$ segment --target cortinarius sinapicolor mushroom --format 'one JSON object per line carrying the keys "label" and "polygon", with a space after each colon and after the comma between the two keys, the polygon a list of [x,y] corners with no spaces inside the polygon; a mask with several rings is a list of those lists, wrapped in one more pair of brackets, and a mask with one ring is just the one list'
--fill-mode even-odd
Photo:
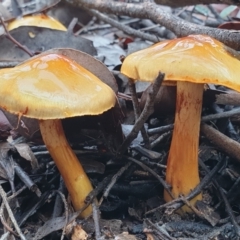
{"label": "cortinarius sinapicolor mushroom", "polygon": [[[121,68],[121,72],[129,78],[134,80],[151,81],[155,80],[161,70],[165,75],[165,82],[170,81],[177,81],[177,94],[175,120],[173,135],[167,163],[166,181],[172,186],[172,195],[176,198],[180,195],[186,195],[199,184],[198,161],[199,132],[202,104],[203,84],[208,83],[219,84],[240,91],[240,60],[234,56],[234,50],[230,49],[220,42],[208,36],[202,35],[189,35],[191,36],[160,42],[146,49],[133,53],[126,57]],[[173,200],[165,190],[164,197],[166,201]],[[202,198],[200,194],[191,202],[193,203],[197,200]]]}
{"label": "cortinarius sinapicolor mushroom", "polygon": [[10,31],[21,26],[30,26],[43,27],[52,29],[65,31],[67,30],[65,26],[55,19],[47,15],[43,14],[36,14],[38,15],[25,16],[21,18],[18,18],[12,21],[8,24],[8,30]]}
{"label": "cortinarius sinapicolor mushroom", "polygon": [[[78,210],[85,206],[84,200],[92,189],[92,186],[88,178],[76,156],[67,142],[61,123],[61,119],[78,116],[89,115],[98,115],[114,107],[116,99],[115,94],[111,88],[90,72],[75,62],[62,55],[53,53],[44,55],[44,53],[32,58],[17,67],[9,69],[4,69],[0,71],[0,107],[14,114],[31,118],[39,119],[39,123],[42,137],[63,178],[70,195],[75,210]],[[85,217],[91,214],[92,209],[89,206],[79,217]]]}

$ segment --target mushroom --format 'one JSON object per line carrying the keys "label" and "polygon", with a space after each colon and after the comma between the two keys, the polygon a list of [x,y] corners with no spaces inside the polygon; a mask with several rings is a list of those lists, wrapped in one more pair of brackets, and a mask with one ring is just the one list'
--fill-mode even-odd
{"label": "mushroom", "polygon": [[[44,141],[63,178],[71,198],[75,210],[78,210],[85,206],[84,200],[92,189],[91,183],[81,165],[66,139],[61,123],[61,119],[86,115],[98,115],[114,107],[116,99],[115,94],[111,88],[104,83],[97,77],[74,61],[62,55],[54,53],[42,54],[32,58],[22,64],[10,69],[2,69],[0,72],[0,105],[3,109],[19,116],[23,116],[36,119],[39,119],[40,130]],[[79,217],[85,217],[91,214],[92,209],[89,207],[81,213]]]}
{"label": "mushroom", "polygon": [[[203,90],[204,83],[220,84],[233,89],[240,91],[240,67],[239,54],[236,58],[237,53],[220,42],[208,36],[202,35],[191,35],[186,37],[163,41],[143,50],[133,53],[126,57],[122,65],[121,72],[129,78],[136,80],[148,81],[152,82],[158,75],[159,71],[165,73],[165,84],[169,81],[177,81],[177,92],[176,107],[174,129],[167,163],[166,180],[171,186],[172,195],[176,198],[182,195],[187,195],[199,184],[198,159],[199,132]],[[173,200],[165,190],[164,197],[166,201]],[[192,200],[192,205],[202,197],[201,194]],[[191,211],[186,206],[183,211]]]}
{"label": "mushroom", "polygon": [[55,19],[47,15],[43,14],[36,14],[38,15],[23,16],[25,17],[15,19],[8,24],[8,30],[10,31],[21,26],[30,26],[43,27],[58,30],[67,31],[66,27],[58,21]]}

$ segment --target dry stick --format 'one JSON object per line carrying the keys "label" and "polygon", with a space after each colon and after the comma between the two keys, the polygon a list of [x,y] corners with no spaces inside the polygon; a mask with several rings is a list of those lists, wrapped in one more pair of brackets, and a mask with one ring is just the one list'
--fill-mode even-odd
{"label": "dry stick", "polygon": [[164,133],[161,135],[155,140],[151,142],[150,149],[154,148],[154,147],[164,140],[165,138],[169,137],[172,133],[172,131],[167,131],[169,132]]}
{"label": "dry stick", "polygon": [[54,192],[58,193],[58,197],[59,195],[62,200],[64,204],[65,212],[66,221],[65,222],[65,226],[63,228],[61,236],[61,240],[63,240],[65,235],[67,223],[68,223],[69,214],[69,210],[67,201],[64,195],[61,191],[57,190]]}
{"label": "dry stick", "polygon": [[[231,207],[228,200],[221,187],[216,180],[213,179],[212,181],[215,186],[215,187],[219,192],[226,207],[227,212],[233,225],[237,235],[240,236],[240,227],[239,227],[235,216],[234,215]],[[209,173],[209,171],[208,169],[202,161],[200,159],[199,163],[202,168],[207,172],[205,173]]]}
{"label": "dry stick", "polygon": [[[220,169],[222,167],[223,159],[220,161],[219,161],[212,171],[203,178],[201,182],[197,186],[190,194],[185,197],[185,199],[189,201],[200,193],[204,187],[210,183],[213,177]],[[182,202],[182,198],[180,197],[160,206],[149,211],[145,213],[146,215],[149,214],[153,213],[164,208],[171,208],[172,212],[182,207],[185,204]]]}
{"label": "dry stick", "polygon": [[[97,196],[97,195],[103,191],[111,180],[112,179],[112,175],[106,177],[96,186],[98,187],[96,187],[89,193],[84,202],[86,203],[84,204],[92,203],[93,201]],[[102,200],[101,198],[100,202]]]}
{"label": "dry stick", "polygon": [[7,229],[9,233],[13,234],[14,236],[19,237],[17,233],[15,233],[13,229],[7,224],[5,219],[4,218],[3,209],[4,211],[4,203],[2,202],[0,209],[0,217],[2,225]]}
{"label": "dry stick", "polygon": [[168,124],[170,125],[167,125],[155,128],[149,129],[148,132],[149,135],[160,134],[167,132],[171,130],[173,130],[174,126],[173,124]]}
{"label": "dry stick", "polygon": [[238,114],[240,114],[240,108],[237,108],[233,109],[229,111],[213,114],[206,116],[202,117],[201,121],[203,122],[215,120],[222,118],[228,118]]}
{"label": "dry stick", "polygon": [[[211,114],[207,116],[202,117],[201,121],[204,122],[211,121],[223,118],[228,118],[233,116],[236,115],[240,114],[240,108],[237,108],[229,111],[213,114]],[[163,133],[174,128],[174,124],[171,124],[167,125],[151,129],[148,130],[148,134],[151,135],[159,133]]]}
{"label": "dry stick", "polygon": [[148,93],[147,100],[143,110],[140,116],[135,123],[135,124],[132,130],[123,143],[120,147],[118,151],[121,154],[123,154],[129,146],[132,141],[136,138],[140,129],[141,129],[148,118],[153,112],[154,110],[154,100],[157,93],[164,79],[164,75],[165,76],[163,73],[159,73],[158,77],[156,79],[152,85],[149,92]]}
{"label": "dry stick", "polygon": [[2,198],[4,204],[6,208],[10,218],[19,236],[22,240],[26,240],[26,239],[18,225],[11,209],[8,203],[6,194],[4,190],[0,184],[0,194]]}
{"label": "dry stick", "polygon": [[14,165],[14,169],[16,174],[19,178],[28,188],[30,190],[33,192],[39,197],[41,196],[41,192],[37,186],[28,175],[16,162]]}
{"label": "dry stick", "polygon": [[[62,212],[63,206],[63,202],[60,195],[57,195],[55,199],[53,211],[52,216],[52,218],[55,218],[60,216]],[[60,177],[58,190],[59,192],[64,193],[66,192],[66,188],[64,183],[62,177]]]}
{"label": "dry stick", "polygon": [[208,139],[216,146],[221,149],[221,150],[233,158],[240,162],[240,154],[239,156],[240,148],[240,143],[228,137],[212,127],[206,124],[201,124],[201,131],[205,136]]}
{"label": "dry stick", "polygon": [[100,240],[101,238],[100,224],[99,221],[100,218],[99,214],[99,210],[97,200],[95,199],[92,204],[93,214],[92,212],[93,216],[94,223],[95,229],[95,238],[96,240]]}
{"label": "dry stick", "polygon": [[103,14],[98,11],[94,10],[89,10],[90,14],[91,13],[98,18],[103,21],[110,24],[112,26],[117,28],[130,35],[138,37],[155,43],[156,42],[162,41],[163,39],[157,37],[157,36],[141,32],[142,31],[136,30],[128,26],[124,25],[113,19]]}
{"label": "dry stick", "polygon": [[141,167],[141,168],[150,173],[161,183],[164,188],[169,194],[173,199],[174,199],[174,198],[170,190],[169,186],[157,173],[147,166],[141,162],[131,157],[125,156],[127,160],[131,161],[135,163]]}
{"label": "dry stick", "polygon": [[[129,79],[128,84],[129,82],[129,89],[132,97],[132,101],[134,110],[135,118],[135,122],[138,119],[141,113],[141,112],[137,95],[135,81],[134,83],[133,79]],[[141,130],[142,135],[145,145],[145,146],[148,150],[150,144],[149,142],[149,138],[145,128],[143,124],[143,126]]]}
{"label": "dry stick", "polygon": [[240,49],[240,35],[238,31],[227,30],[223,29],[219,29],[203,26],[198,25],[184,20],[170,13],[169,13],[153,2],[147,2],[134,4],[132,3],[118,2],[110,0],[66,0],[70,3],[80,7],[84,7],[90,9],[95,9],[101,12],[103,12],[145,19],[150,19],[156,23],[158,23],[170,30],[174,33],[179,37],[184,36],[191,34],[206,34],[217,39],[222,42],[231,47],[237,50]]}
{"label": "dry stick", "polygon": [[124,172],[130,167],[131,163],[132,162],[129,162],[119,170],[112,178],[110,184],[109,184],[104,192],[104,193],[102,197],[99,202],[99,206],[100,206],[104,199],[105,197],[106,199],[108,195],[113,186],[119,178],[120,177],[121,177]]}
{"label": "dry stick", "polygon": [[3,27],[7,38],[13,42],[15,44],[21,49],[27,53],[30,57],[34,56],[34,55],[28,48],[24,46],[11,36],[11,35],[7,29],[7,28],[3,19],[1,15],[0,16],[0,21]]}
{"label": "dry stick", "polygon": [[24,191],[27,187],[25,185],[18,190],[8,197],[7,198],[8,202],[9,201],[17,196]]}
{"label": "dry stick", "polygon": [[240,106],[240,93],[236,92],[231,92],[227,93],[224,93],[216,95],[216,101],[214,101],[218,104],[229,105]]}
{"label": "dry stick", "polygon": [[163,231],[158,225],[153,223],[148,219],[144,220],[147,221],[147,222],[151,227],[155,229],[161,238],[165,240],[173,240],[176,238],[173,238],[169,235],[165,234],[167,233]]}
{"label": "dry stick", "polygon": [[78,22],[78,18],[73,18],[69,25],[68,24],[67,33],[69,36],[73,35],[74,31],[74,28]]}

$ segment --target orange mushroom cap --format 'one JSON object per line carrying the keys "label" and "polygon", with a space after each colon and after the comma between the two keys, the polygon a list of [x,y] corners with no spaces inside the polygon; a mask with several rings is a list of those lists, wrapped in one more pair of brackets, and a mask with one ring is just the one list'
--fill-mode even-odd
{"label": "orange mushroom cap", "polygon": [[206,35],[191,35],[186,37],[163,41],[143,50],[131,54],[125,58],[121,68],[121,73],[134,80],[151,81],[155,80],[159,72],[160,71],[165,73],[165,80],[173,81],[171,80],[185,81],[201,83],[211,83],[218,84],[240,91],[240,63],[239,59],[235,57],[228,51],[226,46],[220,42]]}
{"label": "orange mushroom cap", "polygon": [[31,118],[42,119],[60,119],[70,117],[88,115],[97,115],[106,111],[114,106],[116,99],[115,94],[112,89],[90,72],[75,62],[61,55],[52,53],[35,57],[22,64],[10,69],[2,69],[0,72],[0,106],[4,109],[15,114],[21,114]]}
{"label": "orange mushroom cap", "polygon": [[8,25],[8,30],[10,31],[21,26],[30,26],[43,27],[52,29],[65,31],[67,30],[65,26],[55,19],[51,17],[44,14],[37,14],[39,15],[25,16],[21,18],[11,21]]}
{"label": "orange mushroom cap", "polygon": [[[131,54],[125,58],[120,71],[129,78],[135,80],[149,81],[153,82],[161,71],[165,74],[165,82],[170,81],[177,81],[177,91],[175,119],[172,139],[167,162],[166,180],[171,186],[171,196],[165,190],[164,195],[164,199],[168,201],[183,195],[187,195],[199,184],[198,161],[199,131],[201,118],[203,87],[204,83],[209,83],[220,84],[233,89],[240,91],[240,67],[239,54],[218,41],[208,36],[202,35],[191,35],[186,37],[169,40],[158,43],[146,49]],[[200,194],[190,201],[193,204],[202,197]],[[183,207],[182,211],[190,211],[190,209]]]}
{"label": "orange mushroom cap", "polygon": [[[45,53],[30,59],[24,63],[12,69],[4,69],[0,71],[0,107],[12,113],[32,118],[40,119],[39,124],[42,137],[63,178],[70,195],[75,210],[83,209],[86,205],[84,201],[86,197],[92,190],[92,185],[78,159],[68,143],[64,133],[60,118],[88,115],[98,115],[108,110],[114,106],[116,99],[115,94],[111,88],[90,72],[72,60],[62,55],[54,53]],[[86,217],[90,215],[93,209],[89,205],[80,215],[80,217]]]}

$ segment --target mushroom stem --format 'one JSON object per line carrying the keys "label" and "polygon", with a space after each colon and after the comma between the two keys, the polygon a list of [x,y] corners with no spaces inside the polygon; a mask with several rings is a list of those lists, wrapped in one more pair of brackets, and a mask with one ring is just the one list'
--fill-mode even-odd
{"label": "mushroom stem", "polygon": [[[85,204],[84,201],[86,197],[92,190],[92,186],[89,180],[78,159],[66,139],[62,125],[61,120],[40,120],[39,123],[42,136],[44,142],[48,150],[64,180],[66,186],[71,197],[71,200],[75,210],[79,210],[86,205]],[[80,217],[84,218],[88,216],[92,213],[92,209],[90,205],[89,207],[80,214]]]}
{"label": "mushroom stem", "polygon": [[[199,134],[200,128],[200,121],[202,106],[203,84],[198,84],[186,82],[177,82],[177,95],[175,119],[173,135],[167,164],[166,182],[172,186],[172,193],[175,198],[179,197],[179,195],[187,195],[199,184],[198,161]],[[173,200],[165,190],[164,194],[164,198],[167,202]],[[191,200],[191,205],[202,198],[201,194]],[[185,212],[192,211],[186,206],[181,209]]]}

